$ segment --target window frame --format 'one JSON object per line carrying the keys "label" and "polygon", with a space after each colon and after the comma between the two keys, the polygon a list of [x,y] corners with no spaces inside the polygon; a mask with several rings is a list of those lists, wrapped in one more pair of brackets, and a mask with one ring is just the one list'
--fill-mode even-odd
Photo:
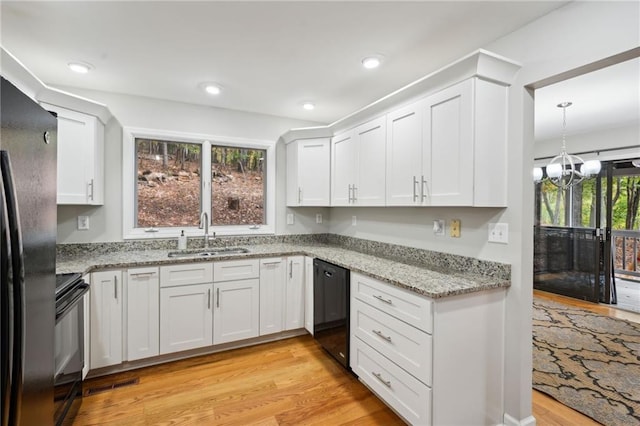
{"label": "window frame", "polygon": [[201,148],[202,170],[211,170],[211,146],[225,146],[233,148],[261,149],[266,151],[265,177],[266,181],[264,197],[264,204],[265,224],[257,226],[237,225],[211,226],[211,173],[201,173],[201,211],[208,212],[210,234],[214,232],[219,236],[244,235],[264,235],[275,234],[276,172],[275,168],[276,156],[276,141],[261,140],[222,136],[131,127],[123,127],[122,173],[123,239],[145,239],[176,238],[183,229],[188,237],[204,237],[204,231],[197,227],[176,227],[136,228],[135,223],[137,178],[136,173],[136,139],[153,139],[171,142],[199,144]]}

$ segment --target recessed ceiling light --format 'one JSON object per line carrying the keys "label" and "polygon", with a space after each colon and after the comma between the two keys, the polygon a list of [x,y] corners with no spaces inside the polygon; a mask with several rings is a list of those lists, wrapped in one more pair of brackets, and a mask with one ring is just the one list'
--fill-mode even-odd
{"label": "recessed ceiling light", "polygon": [[302,106],[305,110],[313,110],[315,108],[315,104],[311,102],[304,102]]}
{"label": "recessed ceiling light", "polygon": [[92,65],[87,63],[81,62],[70,62],[69,64],[68,62],[68,67],[73,71],[77,73],[84,74],[88,73],[93,67]]}
{"label": "recessed ceiling light", "polygon": [[207,83],[203,84],[203,89],[209,94],[213,95],[217,95],[221,93],[222,89],[220,85],[212,83]]}
{"label": "recessed ceiling light", "polygon": [[373,69],[379,67],[381,63],[381,57],[377,56],[369,56],[371,57],[367,57],[362,60],[362,65],[367,69]]}

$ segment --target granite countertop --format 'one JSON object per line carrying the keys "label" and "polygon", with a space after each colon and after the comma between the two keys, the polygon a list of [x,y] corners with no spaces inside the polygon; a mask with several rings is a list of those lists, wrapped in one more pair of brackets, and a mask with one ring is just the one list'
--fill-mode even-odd
{"label": "granite countertop", "polygon": [[193,256],[168,258],[168,252],[176,250],[147,250],[117,251],[99,254],[81,254],[58,256],[57,263],[57,273],[86,273],[98,270],[184,263],[191,263],[207,261],[217,261],[248,258],[258,258],[297,255],[305,255],[321,259],[402,288],[433,298],[438,298],[510,286],[510,280],[489,276],[472,274],[454,270],[446,270],[408,264],[343,248],[335,245],[323,244],[304,244],[274,243],[276,244],[241,245],[249,249],[249,253],[225,255],[208,258]]}

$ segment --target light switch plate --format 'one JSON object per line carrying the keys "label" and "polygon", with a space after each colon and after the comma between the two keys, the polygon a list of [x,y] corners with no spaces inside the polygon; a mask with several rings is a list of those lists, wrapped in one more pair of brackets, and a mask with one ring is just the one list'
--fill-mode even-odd
{"label": "light switch plate", "polygon": [[508,223],[489,223],[488,232],[488,241],[490,242],[504,244],[508,244]]}
{"label": "light switch plate", "polygon": [[322,214],[316,214],[316,222],[317,224],[321,224],[322,222]]}
{"label": "light switch plate", "polygon": [[354,216],[352,216],[352,226],[356,226],[357,224],[357,218],[354,214]]}
{"label": "light switch plate", "polygon": [[287,225],[293,225],[294,223],[294,215],[292,213],[288,213],[286,217],[286,221]]}
{"label": "light switch plate", "polygon": [[77,226],[78,230],[88,230],[90,229],[89,222],[89,216],[78,216],[77,219]]}

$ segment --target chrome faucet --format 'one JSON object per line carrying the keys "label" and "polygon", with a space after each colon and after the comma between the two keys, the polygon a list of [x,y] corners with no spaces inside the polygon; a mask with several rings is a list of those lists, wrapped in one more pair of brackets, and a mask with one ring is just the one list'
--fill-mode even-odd
{"label": "chrome faucet", "polygon": [[204,227],[204,249],[209,248],[209,220],[207,212],[203,211],[201,214],[200,219],[199,229],[203,229]]}

